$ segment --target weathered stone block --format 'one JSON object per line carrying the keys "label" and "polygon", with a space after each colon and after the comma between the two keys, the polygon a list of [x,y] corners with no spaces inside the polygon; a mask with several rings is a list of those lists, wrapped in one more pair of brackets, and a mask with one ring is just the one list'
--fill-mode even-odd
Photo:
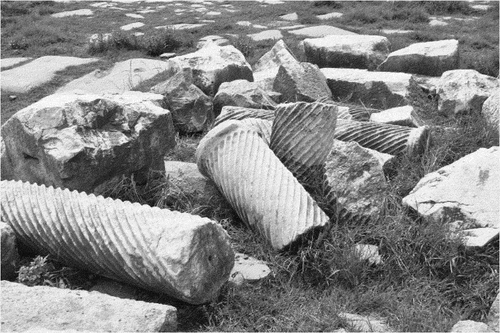
{"label": "weathered stone block", "polygon": [[369,220],[377,220],[380,216],[384,202],[387,196],[389,187],[384,174],[384,164],[393,157],[361,146],[355,142],[344,142],[335,140],[326,159],[323,185],[329,205],[342,222],[365,222]]}
{"label": "weathered stone block", "polygon": [[493,147],[488,149],[482,148],[434,172],[427,174],[403,200],[403,204],[411,207],[424,217],[439,223],[451,222],[459,220],[479,226],[484,227],[500,228],[500,223],[498,217],[500,213],[500,198],[498,194],[498,185],[500,181],[500,152],[498,147]]}
{"label": "weathered stone block", "polygon": [[2,178],[20,180],[90,192],[97,186],[118,175],[135,173],[141,176],[150,169],[163,170],[163,156],[175,146],[175,133],[170,112],[158,105],[164,98],[158,95],[132,92],[124,95],[67,95],[61,94],[51,95],[18,112],[3,125],[1,132],[6,148],[6,159],[11,163],[13,171],[9,172],[2,167]]}
{"label": "weathered stone block", "polygon": [[0,222],[1,240],[1,280],[10,280],[16,277],[16,270],[19,259],[19,255],[17,249],[17,243],[15,234],[11,227],[7,224],[3,222]]}
{"label": "weathered stone block", "polygon": [[204,94],[201,90],[193,84],[193,77],[191,68],[186,68],[179,71],[166,81],[156,85],[150,90],[154,93],[160,94],[165,97],[165,107],[172,112],[172,116],[174,125],[180,132],[189,133],[202,132],[213,119],[212,104],[212,99]]}
{"label": "weathered stone block", "polygon": [[131,331],[138,332],[152,332],[175,331],[177,327],[177,312],[175,308],[169,305],[122,299],[95,292],[90,292],[83,290],[73,290],[42,286],[27,287],[23,284],[1,281],[1,289],[2,331],[39,331],[72,331],[105,332]]}
{"label": "weathered stone block", "polygon": [[224,106],[236,106],[248,108],[263,109],[273,109],[276,107],[276,103],[271,98],[257,83],[251,82],[244,80],[234,80],[234,81],[222,83],[217,93],[214,98],[213,107],[214,114],[218,116]]}
{"label": "weathered stone block", "polygon": [[354,38],[348,35],[340,35],[334,36],[330,35],[322,38],[310,39],[303,40],[306,60],[321,67],[340,68],[364,68],[373,70],[385,60],[390,51],[390,44],[387,38],[382,36],[368,35],[358,35]]}
{"label": "weathered stone block", "polygon": [[440,76],[443,72],[459,68],[459,59],[458,40],[452,39],[447,40],[443,40],[412,44],[409,46],[390,53],[387,58],[377,69],[381,71],[410,73],[433,76]]}
{"label": "weathered stone block", "polygon": [[282,94],[282,100],[286,102],[296,102],[300,101],[309,102],[313,102],[325,98],[331,98],[332,94],[327,84],[325,77],[317,66],[306,62],[298,63],[289,63],[281,65],[274,80],[273,86],[273,90]]}
{"label": "weathered stone block", "polygon": [[223,82],[227,82],[239,79],[244,79],[253,82],[253,75],[251,67],[247,62],[243,54],[232,45],[224,46],[218,46],[217,44],[209,42],[201,49],[196,52],[172,58],[172,61],[176,62],[183,68],[191,68],[193,71],[193,83],[205,93],[209,96],[214,96]]}
{"label": "weathered stone block", "polygon": [[322,68],[321,71],[325,76],[333,97],[342,100],[348,99],[351,103],[362,104],[371,108],[386,109],[410,104],[410,92],[420,92],[421,88],[416,83],[411,74],[388,72],[383,73],[364,70],[360,69],[328,68]]}
{"label": "weathered stone block", "polygon": [[496,78],[481,74],[475,70],[465,69],[444,72],[441,77],[437,92],[439,96],[438,107],[438,112],[447,116],[463,113],[473,113],[480,114],[482,105],[485,101],[494,91],[499,89],[499,80]]}

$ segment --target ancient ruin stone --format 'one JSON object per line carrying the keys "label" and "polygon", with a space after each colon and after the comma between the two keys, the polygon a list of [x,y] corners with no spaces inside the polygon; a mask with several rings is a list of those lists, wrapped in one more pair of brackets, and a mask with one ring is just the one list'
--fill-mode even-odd
{"label": "ancient ruin stone", "polygon": [[365,68],[373,70],[385,60],[390,51],[390,44],[387,38],[382,36],[368,35],[357,35],[355,39],[351,35],[330,36],[332,35],[321,38],[305,39],[303,42],[305,56],[307,61],[322,67],[339,68]]}
{"label": "ancient ruin stone", "polygon": [[203,48],[195,52],[173,58],[172,61],[178,62],[182,68],[191,68],[193,71],[193,83],[198,87],[206,94],[213,97],[217,92],[219,87],[223,82],[227,82],[239,79],[244,79],[253,82],[253,74],[250,66],[241,52],[232,45],[224,46],[219,46],[214,43],[207,43]]}
{"label": "ancient ruin stone", "polygon": [[335,18],[339,18],[343,16],[343,13],[339,12],[333,12],[321,15],[319,15],[315,16],[320,20],[329,20]]}
{"label": "ancient ruin stone", "polygon": [[356,244],[353,250],[353,254],[362,261],[366,261],[370,264],[373,265],[377,265],[382,263],[382,258],[379,253],[379,247],[375,245],[365,244]]}
{"label": "ancient ruin stone", "polygon": [[209,35],[201,38],[200,38],[198,43],[197,44],[197,49],[200,49],[207,45],[208,43],[212,42],[220,46],[228,45],[229,44],[229,40],[221,36],[215,35]]}
{"label": "ancient ruin stone", "polygon": [[393,155],[406,154],[410,156],[418,156],[427,150],[429,143],[429,131],[428,127],[408,128],[410,127],[370,122],[348,121],[338,119],[337,124],[335,138],[339,140],[347,142],[354,141],[364,147],[376,150],[380,152]]}
{"label": "ancient ruin stone", "polygon": [[0,222],[1,240],[1,280],[10,280],[16,278],[16,269],[20,258],[17,250],[17,246],[16,237],[11,227],[7,224],[3,222]]}
{"label": "ancient ruin stone", "polygon": [[481,112],[491,130],[498,136],[500,124],[499,110],[500,96],[500,89],[495,89],[491,95],[485,101],[482,106]]}
{"label": "ancient ruin stone", "polygon": [[324,191],[330,207],[342,222],[365,222],[370,219],[375,220],[380,217],[382,207],[388,193],[388,185],[384,173],[384,164],[394,156],[383,154],[371,149],[364,148],[355,142],[344,142],[335,140],[326,159],[324,177]]}
{"label": "ancient ruin stone", "polygon": [[385,61],[379,66],[378,70],[390,72],[399,72],[419,74],[433,76],[440,76],[443,72],[459,68],[459,61],[458,40],[452,39],[444,40],[412,44],[409,46],[390,53]]}
{"label": "ancient ruin stone", "polygon": [[500,293],[497,293],[497,295],[492,304],[489,311],[487,319],[487,323],[489,328],[495,332],[497,332],[500,330],[499,327],[499,323],[500,303]]}
{"label": "ancient ruin stone", "polygon": [[322,99],[324,100],[318,100],[321,102],[333,104],[339,107],[338,119],[352,120],[361,121],[369,121],[371,114],[381,112],[382,110],[367,107],[350,103],[338,102],[330,100]]}
{"label": "ancient ruin stone", "polygon": [[246,118],[239,121],[246,126],[251,128],[259,134],[264,142],[268,145],[270,145],[270,144],[273,122],[270,120],[255,118]]}
{"label": "ancient ruin stone", "polygon": [[372,315],[367,316],[347,313],[342,312],[337,315],[345,321],[356,330],[362,332],[391,332],[394,330],[388,326],[385,319]]}
{"label": "ancient ruin stone", "polygon": [[167,76],[171,76],[178,71],[178,66],[172,62],[158,60],[137,58],[123,61],[114,64],[112,68],[105,70],[98,69],[90,73],[72,81],[57,90],[56,93],[68,93],[72,92],[98,94],[109,93],[120,93],[131,90],[143,82],[150,79],[159,74],[167,74]]}
{"label": "ancient ruin stone", "polygon": [[313,103],[297,102],[299,103],[280,104],[275,111],[275,119],[273,123],[270,144],[271,149],[284,165],[288,168],[301,184],[313,186],[315,182],[321,182],[322,167],[331,148],[333,142],[338,109],[335,105],[322,103]]}
{"label": "ancient ruin stone", "polygon": [[500,152],[498,147],[493,147],[488,149],[482,148],[434,172],[427,174],[403,200],[404,204],[414,209],[422,216],[438,223],[449,222],[459,220],[482,227],[500,228],[500,223],[498,217],[500,213],[500,198],[497,194],[500,177]]}
{"label": "ancient ruin stone", "polygon": [[283,37],[280,30],[266,30],[261,32],[253,34],[249,34],[248,37],[255,41],[260,41],[264,40],[273,39],[277,40],[278,39],[282,39]]}
{"label": "ancient ruin stone", "polygon": [[236,285],[240,285],[244,282],[253,282],[261,280],[267,277],[271,272],[271,271],[266,262],[257,259],[241,253],[236,253],[235,258],[235,265],[231,272],[229,281]]}
{"label": "ancient ruin stone", "polygon": [[437,93],[439,94],[438,108],[438,112],[445,115],[453,115],[463,113],[473,113],[480,114],[482,105],[485,101],[494,91],[499,89],[499,80],[493,77],[481,74],[474,70],[466,69],[448,71],[442,74]]}
{"label": "ancient ruin stone", "polygon": [[51,81],[55,76],[57,72],[65,69],[70,66],[75,66],[87,64],[98,61],[96,58],[81,58],[62,56],[45,56],[34,60],[26,64],[6,71],[2,71],[1,90],[16,93],[26,93],[30,90]]}
{"label": "ancient ruin stone", "polygon": [[258,232],[277,250],[287,247],[303,235],[327,224],[328,218],[292,174],[279,160],[264,142],[257,132],[238,121],[225,121],[211,130],[199,144],[196,154],[198,167],[202,173],[213,180],[244,223]]}
{"label": "ancient ruin stone", "polygon": [[327,25],[322,25],[318,26],[313,26],[289,31],[289,33],[299,36],[312,38],[316,38],[323,37],[331,35],[347,35],[356,36],[359,35],[353,32]]}
{"label": "ancient ruin stone", "polygon": [[24,62],[26,62],[30,60],[32,60],[32,58],[28,57],[16,57],[12,58],[4,58],[0,59],[0,69],[2,69],[15,66]]}
{"label": "ancient ruin stone", "polygon": [[281,65],[286,64],[293,64],[298,63],[297,59],[293,55],[283,41],[284,40],[279,40],[273,47],[273,48],[262,56],[253,66],[255,83],[256,81],[264,90],[268,91],[272,90],[275,78]]}
{"label": "ancient ruin stone", "polygon": [[184,133],[202,132],[213,119],[212,104],[212,99],[204,94],[203,91],[193,84],[193,76],[190,68],[185,68],[175,74],[166,81],[158,84],[151,89],[152,92],[165,96],[165,107],[172,112],[172,116],[175,128]]}
{"label": "ancient ruin stone", "polygon": [[415,114],[413,106],[408,105],[406,106],[398,107],[389,109],[376,113],[372,113],[370,116],[370,121],[381,123],[397,125],[404,126],[417,127],[419,122],[415,119],[414,114]]}
{"label": "ancient ruin stone", "polygon": [[93,14],[92,10],[88,9],[80,9],[76,10],[70,11],[65,11],[57,13],[51,14],[51,17],[58,18],[60,18],[72,16],[89,16],[93,15]]}
{"label": "ancient ruin stone", "polygon": [[194,304],[199,304],[212,300],[218,293],[220,288],[227,280],[234,263],[234,256],[227,234],[219,224],[207,218],[108,198],[72,191],[11,181],[2,181],[1,204],[3,218],[13,229],[21,242],[41,254],[49,254],[64,264],[86,270],[149,290],[160,293]]}
{"label": "ancient ruin stone", "polygon": [[276,103],[271,98],[259,85],[253,82],[249,82],[246,80],[236,80],[234,81],[222,83],[213,101],[213,111],[216,116],[219,114],[224,106],[235,106],[260,109],[273,109],[276,107]]}
{"label": "ancient ruin stone", "polygon": [[57,331],[74,332],[78,331],[95,332],[116,332],[120,331],[153,332],[174,331],[177,327],[177,312],[175,308],[169,305],[122,299],[95,292],[90,292],[83,290],[74,290],[43,286],[28,287],[23,284],[1,281],[2,295],[1,309],[2,313],[2,330],[21,332],[53,332]]}
{"label": "ancient ruin stone", "polygon": [[318,66],[305,62],[301,63],[298,62],[294,63],[289,63],[281,65],[275,78],[273,85],[273,90],[282,94],[283,101],[288,102],[296,102],[300,101],[309,102],[313,102],[322,98],[330,98],[332,94],[327,84],[325,77],[319,69]]}
{"label": "ancient ruin stone", "polygon": [[490,333],[491,332],[489,329],[487,324],[480,322],[469,320],[461,320],[454,325],[451,330],[450,333],[460,333],[458,332],[466,333],[475,332],[479,333],[482,332],[486,332]]}
{"label": "ancient ruin stone", "polygon": [[321,71],[327,79],[327,83],[334,98],[342,100],[348,100],[353,103],[362,104],[371,108],[386,109],[410,104],[410,93],[413,91],[422,91],[413,79],[411,74],[402,73],[384,72],[383,74],[360,69],[326,68],[322,68]]}
{"label": "ancient ruin stone", "polygon": [[281,19],[289,21],[294,21],[298,20],[298,15],[295,11],[294,13],[287,14],[280,16]]}
{"label": "ancient ruin stone", "polygon": [[167,180],[164,190],[166,194],[166,203],[168,204],[172,201],[182,201],[187,199],[192,206],[204,206],[209,205],[214,207],[218,206],[227,207],[227,203],[212,181],[201,174],[198,169],[196,163],[183,162],[179,161],[165,161],[165,173]]}
{"label": "ancient ruin stone", "polygon": [[175,147],[175,133],[170,112],[153,101],[156,96],[162,101],[162,96],[135,92],[130,94],[98,96],[94,95],[51,95],[29,106],[13,115],[2,127],[1,133],[5,144],[6,157],[15,172],[6,171],[1,178],[20,180],[89,192],[99,185],[118,175],[135,173],[140,178],[150,170],[163,170],[163,157],[167,152]]}
{"label": "ancient ruin stone", "polygon": [[472,247],[481,248],[487,245],[492,241],[497,238],[498,238],[500,229],[496,228],[476,228],[474,229],[469,229],[461,230],[458,234],[462,237],[463,243],[466,247]]}
{"label": "ancient ruin stone", "polygon": [[275,117],[275,113],[274,110],[257,109],[241,107],[229,106],[223,106],[221,113],[217,117],[214,122],[214,127],[223,122],[227,120],[240,120],[248,118],[256,118],[266,120],[273,121]]}

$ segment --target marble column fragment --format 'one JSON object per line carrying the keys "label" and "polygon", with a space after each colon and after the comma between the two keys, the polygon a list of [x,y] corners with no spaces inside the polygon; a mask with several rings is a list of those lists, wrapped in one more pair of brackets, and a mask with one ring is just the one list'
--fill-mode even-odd
{"label": "marble column fragment", "polygon": [[292,174],[274,154],[256,131],[238,121],[226,121],[211,130],[200,143],[196,153],[197,163],[201,173],[212,179],[243,221],[250,227],[259,232],[271,244],[274,249],[281,250],[297,240],[303,235],[316,228],[325,226],[329,219],[312,198]]}
{"label": "marble column fragment", "polygon": [[270,143],[272,128],[272,124],[273,124],[272,120],[269,120],[257,118],[246,118],[241,120],[241,122],[247,126],[251,127],[256,131],[257,131],[264,141],[268,146]]}
{"label": "marble column fragment", "polygon": [[380,152],[393,155],[406,154],[410,156],[418,156],[424,153],[428,148],[430,137],[429,128],[425,126],[414,128],[403,126],[369,122],[347,121],[338,119],[335,135],[335,139],[348,142],[354,141],[364,147],[376,150]]}
{"label": "marble column fragment", "polygon": [[276,155],[282,162],[302,184],[311,186],[323,176],[322,168],[328,154],[331,149],[333,143],[338,111],[338,107],[332,104],[297,102],[299,103],[279,104],[275,111],[276,117],[273,124],[270,143],[270,147]]}
{"label": "marble column fragment", "polygon": [[218,295],[219,290],[228,279],[234,263],[234,255],[228,236],[222,227],[212,220],[194,215],[96,196],[78,192],[14,181],[1,181],[1,207],[2,219],[12,227],[19,241],[41,254],[50,254],[66,265],[88,270],[97,274],[179,299],[188,303],[197,304],[208,302]]}
{"label": "marble column fragment", "polygon": [[273,121],[275,117],[273,110],[258,109],[254,109],[242,107],[232,106],[224,106],[220,114],[216,118],[214,122],[214,127],[227,120],[241,120],[247,118],[255,118],[268,120]]}

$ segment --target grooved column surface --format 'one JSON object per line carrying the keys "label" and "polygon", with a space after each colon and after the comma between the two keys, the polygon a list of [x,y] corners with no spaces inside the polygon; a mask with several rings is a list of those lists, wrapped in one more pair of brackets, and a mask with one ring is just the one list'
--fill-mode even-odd
{"label": "grooved column surface", "polygon": [[370,122],[365,122],[338,120],[335,135],[335,139],[348,142],[353,140],[364,147],[376,150],[380,152],[395,155],[407,153],[410,156],[417,156],[421,154],[428,148],[429,134],[429,129],[425,126],[416,128],[394,125]]}
{"label": "grooved column surface", "polygon": [[275,118],[274,112],[273,110],[255,109],[247,108],[243,107],[229,106],[223,106],[221,113],[217,117],[214,122],[214,127],[227,120],[241,120],[247,118],[254,118],[263,119],[271,121]]}
{"label": "grooved column surface", "polygon": [[323,226],[328,222],[328,218],[288,169],[284,166],[262,139],[257,132],[238,121],[227,121],[212,129],[200,143],[196,153],[198,166],[202,173],[213,180],[240,217],[246,224],[260,232],[270,243],[276,249],[282,249],[313,228]]}
{"label": "grooved column surface", "polygon": [[272,126],[273,123],[272,120],[261,119],[257,118],[246,118],[241,120],[242,124],[243,124],[252,128],[258,133],[266,144],[269,145],[271,136]]}
{"label": "grooved column surface", "polygon": [[13,181],[1,181],[1,216],[13,229],[20,241],[41,253],[49,253],[68,266],[73,266],[157,292],[163,293],[190,303],[197,304],[207,302],[217,295],[220,288],[227,279],[234,263],[234,254],[231,248],[227,234],[218,224],[208,219],[193,215],[107,198],[71,191]]}
{"label": "grooved column surface", "polygon": [[310,184],[317,176],[321,177],[321,168],[332,146],[334,138],[335,127],[337,119],[338,107],[331,104],[298,102],[300,103],[280,104],[275,111],[276,117],[273,124],[270,143],[270,147],[276,155],[283,163],[301,183]]}

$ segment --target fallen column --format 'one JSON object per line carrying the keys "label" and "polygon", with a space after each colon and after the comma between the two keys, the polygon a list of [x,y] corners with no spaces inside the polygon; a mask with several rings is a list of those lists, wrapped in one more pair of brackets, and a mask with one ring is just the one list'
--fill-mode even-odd
{"label": "fallen column", "polygon": [[262,139],[257,132],[238,121],[227,121],[212,129],[200,143],[196,153],[197,163],[201,173],[212,179],[243,221],[250,227],[262,234],[276,250],[282,249],[315,228],[325,226],[329,219],[316,203],[292,174],[280,161]]}
{"label": "fallen column", "polygon": [[12,227],[19,241],[42,254],[49,253],[66,265],[88,270],[101,275],[146,289],[165,294],[192,304],[200,304],[211,300],[217,295],[220,288],[227,280],[234,263],[234,255],[227,235],[221,226],[207,218],[134,203],[89,195],[78,192],[14,181],[1,181],[1,217]]}
{"label": "fallen column", "polygon": [[427,150],[429,142],[429,129],[425,126],[414,128],[403,126],[369,122],[347,121],[338,119],[335,135],[335,139],[348,142],[353,140],[364,147],[376,150],[380,152],[393,155],[406,154],[409,156],[418,156],[422,154]]}
{"label": "fallen column", "polygon": [[269,146],[271,137],[273,120],[269,120],[256,118],[246,118],[241,120],[242,124],[251,127],[257,132],[258,132],[261,137],[265,143]]}
{"label": "fallen column", "polygon": [[273,121],[275,117],[274,110],[257,109],[253,109],[244,107],[230,106],[224,106],[220,114],[216,118],[214,122],[214,127],[227,120],[240,120],[248,118],[255,118],[268,120]]}
{"label": "fallen column", "polygon": [[279,105],[275,111],[276,117],[273,124],[270,143],[270,147],[276,155],[282,162],[302,184],[313,185],[315,180],[321,179],[323,165],[333,143],[338,110],[337,106],[332,104],[320,103],[311,103],[299,102]]}

